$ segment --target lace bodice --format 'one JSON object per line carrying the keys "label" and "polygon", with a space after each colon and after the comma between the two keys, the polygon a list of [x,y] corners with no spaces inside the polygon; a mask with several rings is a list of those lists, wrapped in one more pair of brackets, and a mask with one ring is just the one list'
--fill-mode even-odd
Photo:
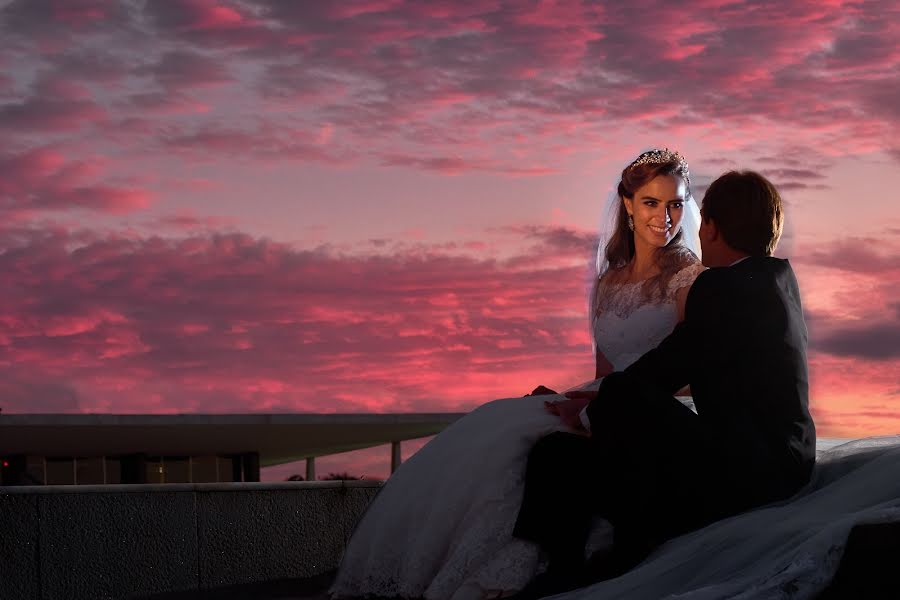
{"label": "lace bodice", "polygon": [[624,369],[642,355],[659,344],[672,330],[677,322],[676,294],[680,289],[690,286],[704,268],[700,263],[683,268],[673,276],[662,295],[648,301],[642,292],[642,282],[619,284],[605,284],[602,280],[598,292],[597,308],[593,321],[593,338],[597,349],[604,354],[617,370]]}

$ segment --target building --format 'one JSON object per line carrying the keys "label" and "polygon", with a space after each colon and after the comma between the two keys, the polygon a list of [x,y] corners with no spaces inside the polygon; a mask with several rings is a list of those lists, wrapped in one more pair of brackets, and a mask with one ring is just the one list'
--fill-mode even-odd
{"label": "building", "polygon": [[0,485],[43,485],[145,483],[186,483],[260,481],[260,468],[306,459],[306,479],[315,479],[315,457],[383,445],[391,445],[392,471],[400,465],[400,442],[437,434],[465,413],[404,414],[208,414],[134,415],[110,414],[0,414]]}

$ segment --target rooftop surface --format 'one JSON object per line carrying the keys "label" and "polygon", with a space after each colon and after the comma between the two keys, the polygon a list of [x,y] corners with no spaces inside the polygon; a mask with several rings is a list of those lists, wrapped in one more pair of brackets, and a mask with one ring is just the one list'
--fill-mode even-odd
{"label": "rooftop surface", "polygon": [[[900,598],[900,577],[896,573],[896,565],[900,558],[900,523],[860,524],[851,531],[838,571],[816,600],[831,600]],[[290,579],[239,585],[215,590],[173,593],[150,596],[148,600],[159,600],[330,600],[327,591],[337,572],[333,571],[307,579]]]}
{"label": "rooftop surface", "polygon": [[225,588],[203,591],[192,591],[161,594],[145,597],[148,600],[273,600],[330,600],[327,591],[335,575],[335,571],[331,571],[315,577],[303,579],[287,579],[230,586]]}
{"label": "rooftop surface", "polygon": [[116,414],[0,414],[0,455],[23,454],[43,456],[105,456],[138,453],[166,455],[200,456],[210,454],[239,454],[258,451],[262,467],[435,435],[466,413],[329,414],[279,413],[275,414],[168,414],[162,415]]}

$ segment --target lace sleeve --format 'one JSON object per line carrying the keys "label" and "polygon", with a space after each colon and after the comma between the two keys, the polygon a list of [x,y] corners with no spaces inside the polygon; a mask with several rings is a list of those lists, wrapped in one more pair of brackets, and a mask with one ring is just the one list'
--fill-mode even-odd
{"label": "lace sleeve", "polygon": [[692,285],[694,281],[705,268],[702,264],[697,263],[688,266],[682,269],[673,276],[669,284],[669,289],[671,293],[683,288]]}

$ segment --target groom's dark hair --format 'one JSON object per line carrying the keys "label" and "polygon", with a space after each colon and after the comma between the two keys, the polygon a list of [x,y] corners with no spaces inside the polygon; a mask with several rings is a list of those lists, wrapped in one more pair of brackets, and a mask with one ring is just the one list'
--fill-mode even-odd
{"label": "groom's dark hair", "polygon": [[774,185],[760,174],[753,171],[729,171],[711,183],[704,196],[702,207],[702,214],[704,221],[713,220],[728,246],[752,256],[771,256],[780,238],[783,227],[783,206],[781,198]]}

